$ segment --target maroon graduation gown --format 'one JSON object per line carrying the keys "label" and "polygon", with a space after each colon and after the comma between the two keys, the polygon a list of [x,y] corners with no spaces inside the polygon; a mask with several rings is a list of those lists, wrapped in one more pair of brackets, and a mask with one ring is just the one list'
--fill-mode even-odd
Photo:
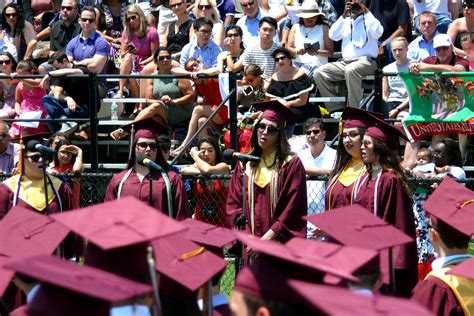
{"label": "maroon graduation gown", "polygon": [[352,192],[354,185],[354,183],[346,187],[341,182],[336,180],[334,184],[328,189],[325,197],[326,201],[326,210],[334,209],[351,205],[351,200]]}
{"label": "maroon graduation gown", "polygon": [[[295,236],[305,238],[306,234],[306,222],[302,217],[307,215],[307,195],[305,171],[303,165],[298,157],[294,157],[285,164],[279,172],[278,191],[278,198],[274,210],[273,219],[270,215],[270,183],[263,188],[254,184],[255,204],[255,236],[260,237],[264,235],[270,228],[277,234],[280,241],[285,242]],[[242,165],[239,163],[233,173],[228,193],[226,210],[229,227],[235,227],[235,220],[242,214]],[[247,220],[246,231],[251,233],[250,216],[248,207],[246,207],[246,216]],[[248,191],[247,193],[247,206],[248,204]]]}
{"label": "maroon graduation gown", "polygon": [[[412,209],[412,202],[410,198],[403,188],[402,183],[394,173],[390,172],[383,172],[380,178],[377,198],[378,204],[376,215],[402,231],[415,240],[416,234],[414,217]],[[402,246],[394,247],[392,252],[397,284],[398,294],[405,296],[409,296],[417,281],[417,251],[415,241]],[[376,179],[372,179],[361,184],[361,188],[357,194],[356,202],[370,211],[374,214],[374,204]],[[382,271],[387,274],[389,270],[384,264],[389,264],[382,255]]]}
{"label": "maroon graduation gown", "polygon": [[[171,185],[173,201],[173,205],[174,219],[181,220],[191,217],[192,213],[187,198],[187,196],[182,179],[178,174],[172,171],[167,172]],[[149,181],[147,177],[141,183],[135,171],[132,171],[122,187],[121,197],[129,196],[133,196],[147,204],[149,203]],[[169,214],[167,198],[168,198],[165,182],[160,173],[154,171],[152,184],[153,194],[152,203],[153,207],[161,211],[166,214]],[[116,200],[119,185],[128,170],[125,170],[113,176],[107,188],[105,196],[105,201],[109,201]]]}
{"label": "maroon graduation gown", "polygon": [[[0,221],[13,206],[14,193],[9,187],[4,184],[0,184]],[[63,210],[64,211],[73,209],[73,198],[71,190],[67,184],[62,183],[58,190],[58,193],[61,199]],[[49,205],[49,209],[50,213],[56,213],[60,212],[59,203],[55,198]],[[27,209],[37,212],[39,212],[24,201],[18,197],[18,205]],[[54,194],[50,189],[48,195]],[[43,214],[45,212],[40,212]]]}
{"label": "maroon graduation gown", "polygon": [[447,284],[438,278],[431,276],[426,279],[419,282],[414,289],[412,295],[411,299],[418,302],[426,307],[436,315],[445,316],[463,316],[464,313],[459,303],[454,294]]}

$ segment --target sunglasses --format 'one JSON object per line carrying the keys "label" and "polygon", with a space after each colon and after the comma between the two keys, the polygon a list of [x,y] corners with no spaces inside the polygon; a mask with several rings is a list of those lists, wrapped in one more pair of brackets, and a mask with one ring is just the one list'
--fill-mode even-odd
{"label": "sunglasses", "polygon": [[61,6],[61,10],[63,10],[70,11],[74,9],[76,7],[70,6]]}
{"label": "sunglasses", "polygon": [[182,4],[183,6],[183,2],[178,2],[180,3],[177,3],[169,6],[172,8],[177,8],[181,6]]}
{"label": "sunglasses", "polygon": [[0,64],[7,65],[11,64],[11,61],[9,60],[0,60]]}
{"label": "sunglasses", "polygon": [[198,5],[198,9],[201,10],[205,10],[203,9],[208,10],[212,8],[212,6],[210,5]]}
{"label": "sunglasses", "polygon": [[40,154],[36,154],[34,155],[26,156],[26,159],[27,157],[30,161],[35,163],[39,161],[42,157]]}
{"label": "sunglasses", "polygon": [[279,56],[281,57],[275,57],[275,61],[278,62],[283,61],[288,57],[284,56]]}
{"label": "sunglasses", "polygon": [[6,13],[5,16],[8,18],[13,18],[18,16],[18,14],[17,13],[13,13],[9,14]]}
{"label": "sunglasses", "polygon": [[234,38],[240,37],[240,34],[236,33],[230,33],[226,35],[226,37],[233,38]]}
{"label": "sunglasses", "polygon": [[95,22],[95,19],[84,18],[80,18],[82,22],[86,22],[91,23],[91,24]]}
{"label": "sunglasses", "polygon": [[142,150],[146,150],[148,146],[152,151],[156,151],[158,147],[156,143],[151,143],[141,142],[136,144],[137,147]]}
{"label": "sunglasses", "polygon": [[250,7],[254,5],[254,2],[250,2],[246,4],[242,4],[240,5],[244,8]]}
{"label": "sunglasses", "polygon": [[171,60],[171,56],[170,55],[167,55],[163,56],[159,56],[158,59],[159,61],[170,60]]}
{"label": "sunglasses", "polygon": [[266,131],[269,135],[274,135],[278,132],[278,128],[274,126],[270,125],[267,125],[263,123],[260,123],[256,125],[257,129],[260,132],[262,132]]}
{"label": "sunglasses", "polygon": [[322,131],[318,130],[308,130],[304,133],[307,135],[311,135],[312,134],[317,135]]}
{"label": "sunglasses", "polygon": [[136,20],[138,17],[139,16],[134,16],[136,15],[128,17],[126,19],[127,23],[128,22]]}

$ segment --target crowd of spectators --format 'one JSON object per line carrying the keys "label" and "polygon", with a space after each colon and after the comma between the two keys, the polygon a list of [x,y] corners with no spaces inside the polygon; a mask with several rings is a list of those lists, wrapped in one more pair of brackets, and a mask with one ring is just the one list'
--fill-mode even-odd
{"label": "crowd of spectators", "polygon": [[[88,1],[63,0],[40,6],[33,0],[6,4],[1,13],[0,51],[0,72],[11,78],[0,80],[0,118],[88,118],[89,112],[85,82],[63,77],[70,74],[106,73],[111,74],[189,74],[193,79],[120,79],[117,88],[104,80],[99,80],[99,95],[102,99],[108,94],[114,98],[141,97],[147,101],[126,108],[120,116],[135,119],[157,116],[172,129],[189,121],[183,145],[192,140],[192,136],[225,97],[226,80],[221,74],[236,72],[242,77],[245,69],[262,71],[257,85],[250,81],[248,76],[239,81],[238,98],[242,116],[249,108],[249,100],[277,99],[297,115],[286,131],[291,136],[294,124],[319,114],[319,107],[309,104],[309,95],[315,93],[323,97],[347,95],[345,104],[330,102],[324,105],[330,112],[346,107],[359,107],[364,96],[361,86],[363,78],[382,68],[384,72],[469,71],[474,63],[473,45],[474,1],[468,0],[404,1],[374,1],[308,0],[304,1],[206,0],[168,0],[132,3],[121,0]],[[383,80],[383,113],[386,118],[404,118],[410,106],[405,86],[398,76],[385,76]],[[205,128],[198,137],[221,131],[228,121],[228,112],[225,106],[209,123],[219,128]],[[79,127],[74,121],[37,126],[54,132],[73,133]],[[414,167],[420,142],[406,145],[404,166],[409,169]],[[15,79],[16,74],[44,74],[43,80]],[[464,159],[468,140],[466,135],[459,135],[459,148]],[[10,128],[11,137],[18,136],[22,130],[32,128],[14,124]],[[201,75],[219,75],[219,79],[203,79]],[[432,147],[442,136],[434,135]],[[178,154],[185,146],[180,146],[171,153]],[[123,134],[115,132],[113,138],[120,138]]]}

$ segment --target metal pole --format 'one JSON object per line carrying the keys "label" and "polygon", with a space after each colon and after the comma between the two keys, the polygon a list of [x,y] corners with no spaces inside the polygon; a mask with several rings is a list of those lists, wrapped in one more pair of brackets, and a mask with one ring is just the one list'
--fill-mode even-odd
{"label": "metal pole", "polygon": [[382,80],[383,74],[382,70],[378,69],[377,68],[375,72],[374,89],[375,96],[374,101],[374,109],[373,107],[374,112],[382,113]]}
{"label": "metal pole", "polygon": [[98,119],[97,115],[98,109],[97,103],[100,102],[98,94],[98,85],[97,74],[93,73],[89,73],[89,99],[90,121],[90,146],[91,170],[93,172],[98,172]]}
{"label": "metal pole", "polygon": [[155,316],[161,315],[161,303],[158,290],[159,287],[158,282],[155,263],[153,253],[153,249],[151,245],[149,245],[147,249],[147,260],[149,269],[150,279],[153,290],[153,300],[152,315]]}
{"label": "metal pole", "polygon": [[232,72],[229,72],[229,92],[231,96],[229,98],[229,115],[230,137],[230,147],[235,150],[239,152],[238,135],[238,126],[237,113],[238,109],[237,96],[237,88],[236,73]]}

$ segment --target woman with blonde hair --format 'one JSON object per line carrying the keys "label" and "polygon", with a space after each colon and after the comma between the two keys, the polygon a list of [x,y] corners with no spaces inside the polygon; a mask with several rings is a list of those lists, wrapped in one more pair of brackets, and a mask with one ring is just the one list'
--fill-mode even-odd
{"label": "woman with blonde hair", "polygon": [[[197,18],[203,17],[212,21],[213,22],[212,37],[213,40],[217,45],[222,46],[224,37],[224,25],[221,19],[215,0],[195,0],[194,7],[192,11],[193,15]],[[191,28],[190,36],[191,40],[195,40],[195,33],[194,28]]]}
{"label": "woman with blonde hair", "polygon": [[[134,4],[128,6],[125,13],[124,30],[122,37],[121,53],[122,59],[120,70],[120,74],[140,73],[145,65],[153,61],[153,53],[159,46],[159,38],[156,28],[148,25],[144,13],[138,5]],[[131,91],[131,95],[135,97],[139,97],[139,86],[137,81],[133,80],[129,80]],[[127,79],[120,79],[119,84],[119,89],[115,97],[120,98],[124,97],[124,90]],[[138,112],[137,108],[134,113]]]}

